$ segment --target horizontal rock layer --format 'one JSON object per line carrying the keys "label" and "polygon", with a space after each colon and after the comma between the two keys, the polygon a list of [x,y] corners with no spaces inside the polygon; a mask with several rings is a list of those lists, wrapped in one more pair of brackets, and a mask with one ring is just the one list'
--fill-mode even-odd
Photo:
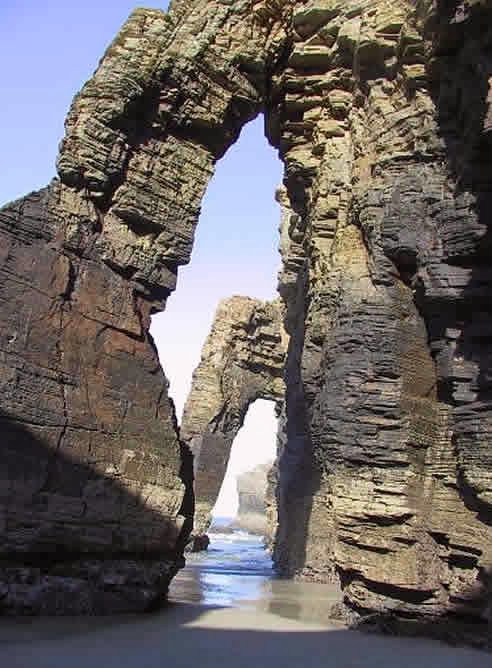
{"label": "horizontal rock layer", "polygon": [[3,463],[0,474],[0,610],[5,613],[26,614],[104,613],[147,609],[165,594],[170,580],[180,565],[181,544],[191,525],[191,473],[182,472],[181,446],[176,436],[174,410],[166,394],[167,383],[148,332],[151,303],[137,292],[131,284],[100,261],[89,241],[79,255],[63,247],[68,215],[90,222],[91,207],[56,181],[48,188],[0,210],[1,259],[0,424]]}
{"label": "horizontal rock layer", "polygon": [[489,353],[488,257],[490,245],[487,212],[491,178],[488,135],[490,8],[426,3],[323,3],[314,1],[294,11],[294,46],[285,71],[276,79],[281,119],[280,143],[286,165],[283,235],[284,270],[279,287],[288,304],[287,326],[291,339],[286,371],[287,393],[277,478],[278,530],[275,559],[280,571],[321,579],[340,578],[347,601],[359,610],[435,616],[450,612],[490,619],[492,542]]}
{"label": "horizontal rock layer", "polygon": [[0,607],[6,613],[114,612],[147,609],[165,594],[170,579],[180,565],[193,511],[191,458],[177,438],[174,409],[167,396],[167,384],[149,334],[150,314],[162,307],[176,283],[177,267],[189,260],[201,199],[216,160],[237,137],[242,125],[259,111],[264,90],[266,62],[274,62],[285,38],[281,29],[274,35],[260,23],[247,2],[231,4],[176,1],[170,12],[136,9],[107,50],[95,74],[73,101],[57,163],[59,178],[44,191],[1,209],[2,332],[1,433],[7,451],[2,471]]}
{"label": "horizontal rock layer", "polygon": [[210,514],[219,494],[226,470],[233,441],[243,424],[249,406],[257,399],[270,399],[280,405],[284,397],[283,372],[287,342],[282,322],[283,312],[279,301],[265,302],[245,297],[236,296],[222,301],[218,307],[210,333],[203,348],[201,360],[193,375],[192,387],[184,408],[180,433],[182,438],[189,446],[194,455],[196,509],[194,527],[196,533],[204,533],[210,524]]}
{"label": "horizontal rock layer", "polygon": [[[171,555],[157,562],[175,568],[179,555],[180,506],[185,491],[177,475],[182,464],[165,382],[148,335],[148,318],[175,287],[177,267],[189,259],[201,198],[214,166],[248,120],[264,109],[268,139],[278,148],[285,165],[284,189],[278,193],[285,212],[281,240],[284,263],[280,284],[290,342],[285,370],[286,386],[276,488],[278,519],[275,560],[281,571],[341,580],[347,603],[359,610],[433,616],[454,613],[490,619],[492,500],[489,222],[491,99],[490,2],[286,0],[270,1],[174,0],[169,14],[148,9],[134,12],[71,107],[58,163],[60,182],[2,210],[2,424],[7,446],[1,522],[5,562],[1,600],[4,608],[42,610],[43,577],[59,577],[59,557],[71,546],[77,586],[88,586],[93,610],[99,590],[108,609],[113,590],[144,592],[144,574],[120,579],[107,571],[114,556],[146,568],[143,554]],[[134,522],[128,491],[146,511],[146,520]],[[151,599],[166,580],[149,569]],[[163,523],[154,521],[152,495]],[[60,574],[70,585],[68,566]],[[96,570],[82,564],[83,554]]]}

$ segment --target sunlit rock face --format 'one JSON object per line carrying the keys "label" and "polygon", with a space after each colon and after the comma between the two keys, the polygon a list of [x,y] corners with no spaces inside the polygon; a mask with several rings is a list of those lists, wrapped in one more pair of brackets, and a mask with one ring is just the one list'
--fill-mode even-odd
{"label": "sunlit rock face", "polygon": [[359,609],[428,615],[457,612],[484,617],[490,614],[491,523],[490,366],[489,247],[487,208],[491,180],[488,111],[491,60],[487,44],[491,10],[424,3],[310,3],[294,9],[294,40],[287,67],[275,80],[282,93],[280,144],[286,166],[283,247],[286,260],[280,287],[288,305],[287,328],[292,337],[286,369],[287,397],[278,478],[279,529],[274,557],[281,571],[323,579],[340,577],[348,602]]}
{"label": "sunlit rock face", "polygon": [[268,544],[273,537],[269,533],[269,527],[267,521],[267,503],[266,496],[268,481],[268,476],[272,467],[272,462],[267,462],[258,465],[254,469],[245,472],[237,477],[238,507],[237,516],[234,525],[241,529],[253,534],[262,535]]}
{"label": "sunlit rock face", "polygon": [[226,470],[233,441],[243,424],[249,407],[256,399],[267,399],[275,401],[279,407],[282,402],[285,390],[283,377],[287,340],[283,324],[283,311],[280,301],[266,302],[245,297],[236,296],[222,301],[218,307],[211,330],[203,349],[200,363],[193,375],[192,387],[186,402],[180,431],[181,437],[189,446],[194,456],[195,488],[195,510],[194,531],[198,534],[206,532],[211,520],[211,512],[219,494]]}
{"label": "sunlit rock face", "polygon": [[[148,335],[149,316],[175,287],[177,267],[189,259],[200,202],[214,164],[236,138],[242,125],[264,109],[267,135],[285,163],[281,243],[284,265],[279,284],[290,342],[285,368],[286,386],[275,487],[278,525],[274,559],[280,571],[323,579],[340,577],[347,603],[356,609],[433,616],[451,613],[490,618],[492,547],[491,287],[489,211],[492,178],[490,156],[492,62],[489,31],[492,13],[488,2],[381,1],[235,2],[174,0],[170,12],[136,10],[106,53],[95,75],[74,100],[58,162],[59,179],[47,189],[1,210],[2,324],[1,422],[6,464],[2,469],[2,572],[0,605],[8,611],[143,609],[144,594],[153,601],[177,566],[189,511],[190,462],[181,456],[164,378]],[[132,507],[145,516],[135,522]]]}

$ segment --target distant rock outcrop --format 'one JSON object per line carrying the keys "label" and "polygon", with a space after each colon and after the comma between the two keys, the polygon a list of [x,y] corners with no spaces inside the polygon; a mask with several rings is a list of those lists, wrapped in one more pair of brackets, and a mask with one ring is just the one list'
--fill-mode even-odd
{"label": "distant rock outcrop", "polygon": [[238,528],[243,529],[251,533],[261,535],[267,537],[268,527],[266,513],[266,500],[267,480],[268,474],[274,462],[260,464],[252,470],[242,474],[237,477],[237,487],[239,502],[237,517],[234,523]]}
{"label": "distant rock outcrop", "polygon": [[287,346],[287,338],[282,324],[283,313],[280,301],[264,302],[246,297],[235,296],[224,300],[219,304],[211,330],[203,349],[201,361],[193,375],[192,387],[185,405],[180,433],[182,438],[190,447],[194,455],[195,487],[196,506],[194,528],[196,534],[205,533],[210,523],[211,511],[217,499],[225,474],[233,440],[243,424],[249,405],[257,399],[271,399],[280,405],[284,396],[283,370]]}

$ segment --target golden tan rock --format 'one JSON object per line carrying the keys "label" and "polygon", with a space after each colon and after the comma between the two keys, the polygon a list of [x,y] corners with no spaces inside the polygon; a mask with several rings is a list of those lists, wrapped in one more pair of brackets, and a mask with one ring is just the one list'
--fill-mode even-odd
{"label": "golden tan rock", "polygon": [[263,302],[245,297],[236,296],[222,301],[218,306],[211,331],[203,348],[201,362],[194,372],[191,390],[185,405],[180,433],[182,438],[190,447],[194,456],[195,486],[195,513],[194,532],[200,534],[206,531],[210,522],[210,513],[217,499],[225,474],[233,441],[242,425],[250,404],[257,399],[269,399],[280,405],[284,397],[283,370],[287,345],[287,337],[283,328],[283,312],[279,301]]}
{"label": "golden tan rock", "polygon": [[[145,401],[130,404],[148,433],[166,432],[165,454],[119,433],[120,408],[134,397],[127,385],[121,395],[121,368],[147,370],[137,375],[149,393],[160,376],[147,335],[150,311],[161,308],[175,283],[178,266],[188,262],[201,199],[214,165],[238,136],[241,127],[263,108],[268,138],[278,148],[285,167],[284,188],[278,193],[284,210],[281,240],[284,263],[279,284],[290,341],[285,368],[286,390],[275,486],[279,517],[274,561],[284,573],[340,579],[347,603],[358,610],[421,616],[458,615],[489,619],[492,514],[490,302],[490,113],[489,2],[329,1],[225,2],[175,0],[169,13],[137,10],[107,52],[97,72],[73,102],[58,163],[61,182],[50,186],[48,210],[33,197],[1,212],[9,240],[1,256],[9,277],[14,254],[19,281],[37,287],[40,299],[13,297],[8,288],[3,302],[5,347],[3,401],[8,429],[29,417],[54,449],[67,424],[92,430],[82,389],[87,365],[96,398],[96,445],[79,428],[68,443],[83,461],[110,476],[121,467],[139,471],[138,490],[157,484],[156,499],[170,509],[171,527],[177,527],[178,450],[170,406],[162,395],[164,419],[156,424]],[[23,508],[17,519],[37,532],[42,523],[35,496],[24,496],[20,475],[13,466],[4,508]],[[45,328],[30,345],[20,322],[32,322],[29,308]],[[18,369],[17,347],[47,373]],[[39,490],[46,476],[34,465],[28,490]],[[84,512],[79,493],[63,506],[77,517]],[[62,522],[51,545],[68,543],[72,534]],[[36,405],[26,389],[46,373]],[[17,542],[10,542],[8,520],[6,555],[22,561]],[[115,522],[120,506],[108,495],[107,522]],[[50,506],[62,513],[56,477]],[[70,305],[73,300],[87,317],[82,328]],[[148,539],[136,530],[133,538],[141,549]],[[78,363],[77,350],[86,351],[91,363]],[[110,449],[102,437],[109,429],[113,435]],[[98,485],[89,487],[90,498],[98,498]],[[60,311],[63,316],[63,345],[60,349]],[[69,405],[60,389],[68,385]],[[126,450],[142,453],[131,460]]]}

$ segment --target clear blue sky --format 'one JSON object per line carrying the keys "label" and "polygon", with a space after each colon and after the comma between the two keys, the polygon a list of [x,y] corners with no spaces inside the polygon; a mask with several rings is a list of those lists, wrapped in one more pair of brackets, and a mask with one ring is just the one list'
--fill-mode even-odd
{"label": "clear blue sky", "polygon": [[[169,299],[167,311],[154,318],[153,330],[165,370],[171,382],[171,392],[180,411],[188,389],[192,371],[196,365],[218,301],[233,294],[244,294],[265,299],[274,297],[279,259],[277,251],[279,210],[274,200],[274,191],[281,181],[281,164],[263,136],[262,118],[258,118],[244,129],[239,141],[220,162],[204,202],[191,265],[180,269],[177,292]],[[140,4],[123,0],[42,0],[0,0],[0,81],[2,96],[0,107],[0,205],[47,184],[54,175],[57,147],[63,135],[63,122],[73,96],[91,75],[104,51],[132,10]],[[234,471],[244,470],[271,456],[274,424],[271,406],[258,406],[249,419],[251,436],[244,435],[249,444],[235,458]],[[167,9],[168,3],[148,1],[139,6]]]}
{"label": "clear blue sky", "polygon": [[[54,175],[54,165],[58,144],[63,135],[63,122],[73,96],[94,71],[103,52],[133,9],[140,4],[128,0],[0,0],[0,73],[1,85],[0,126],[2,176],[0,182],[0,204],[46,184]],[[150,7],[166,9],[169,2],[155,2],[151,0],[141,4]]]}

